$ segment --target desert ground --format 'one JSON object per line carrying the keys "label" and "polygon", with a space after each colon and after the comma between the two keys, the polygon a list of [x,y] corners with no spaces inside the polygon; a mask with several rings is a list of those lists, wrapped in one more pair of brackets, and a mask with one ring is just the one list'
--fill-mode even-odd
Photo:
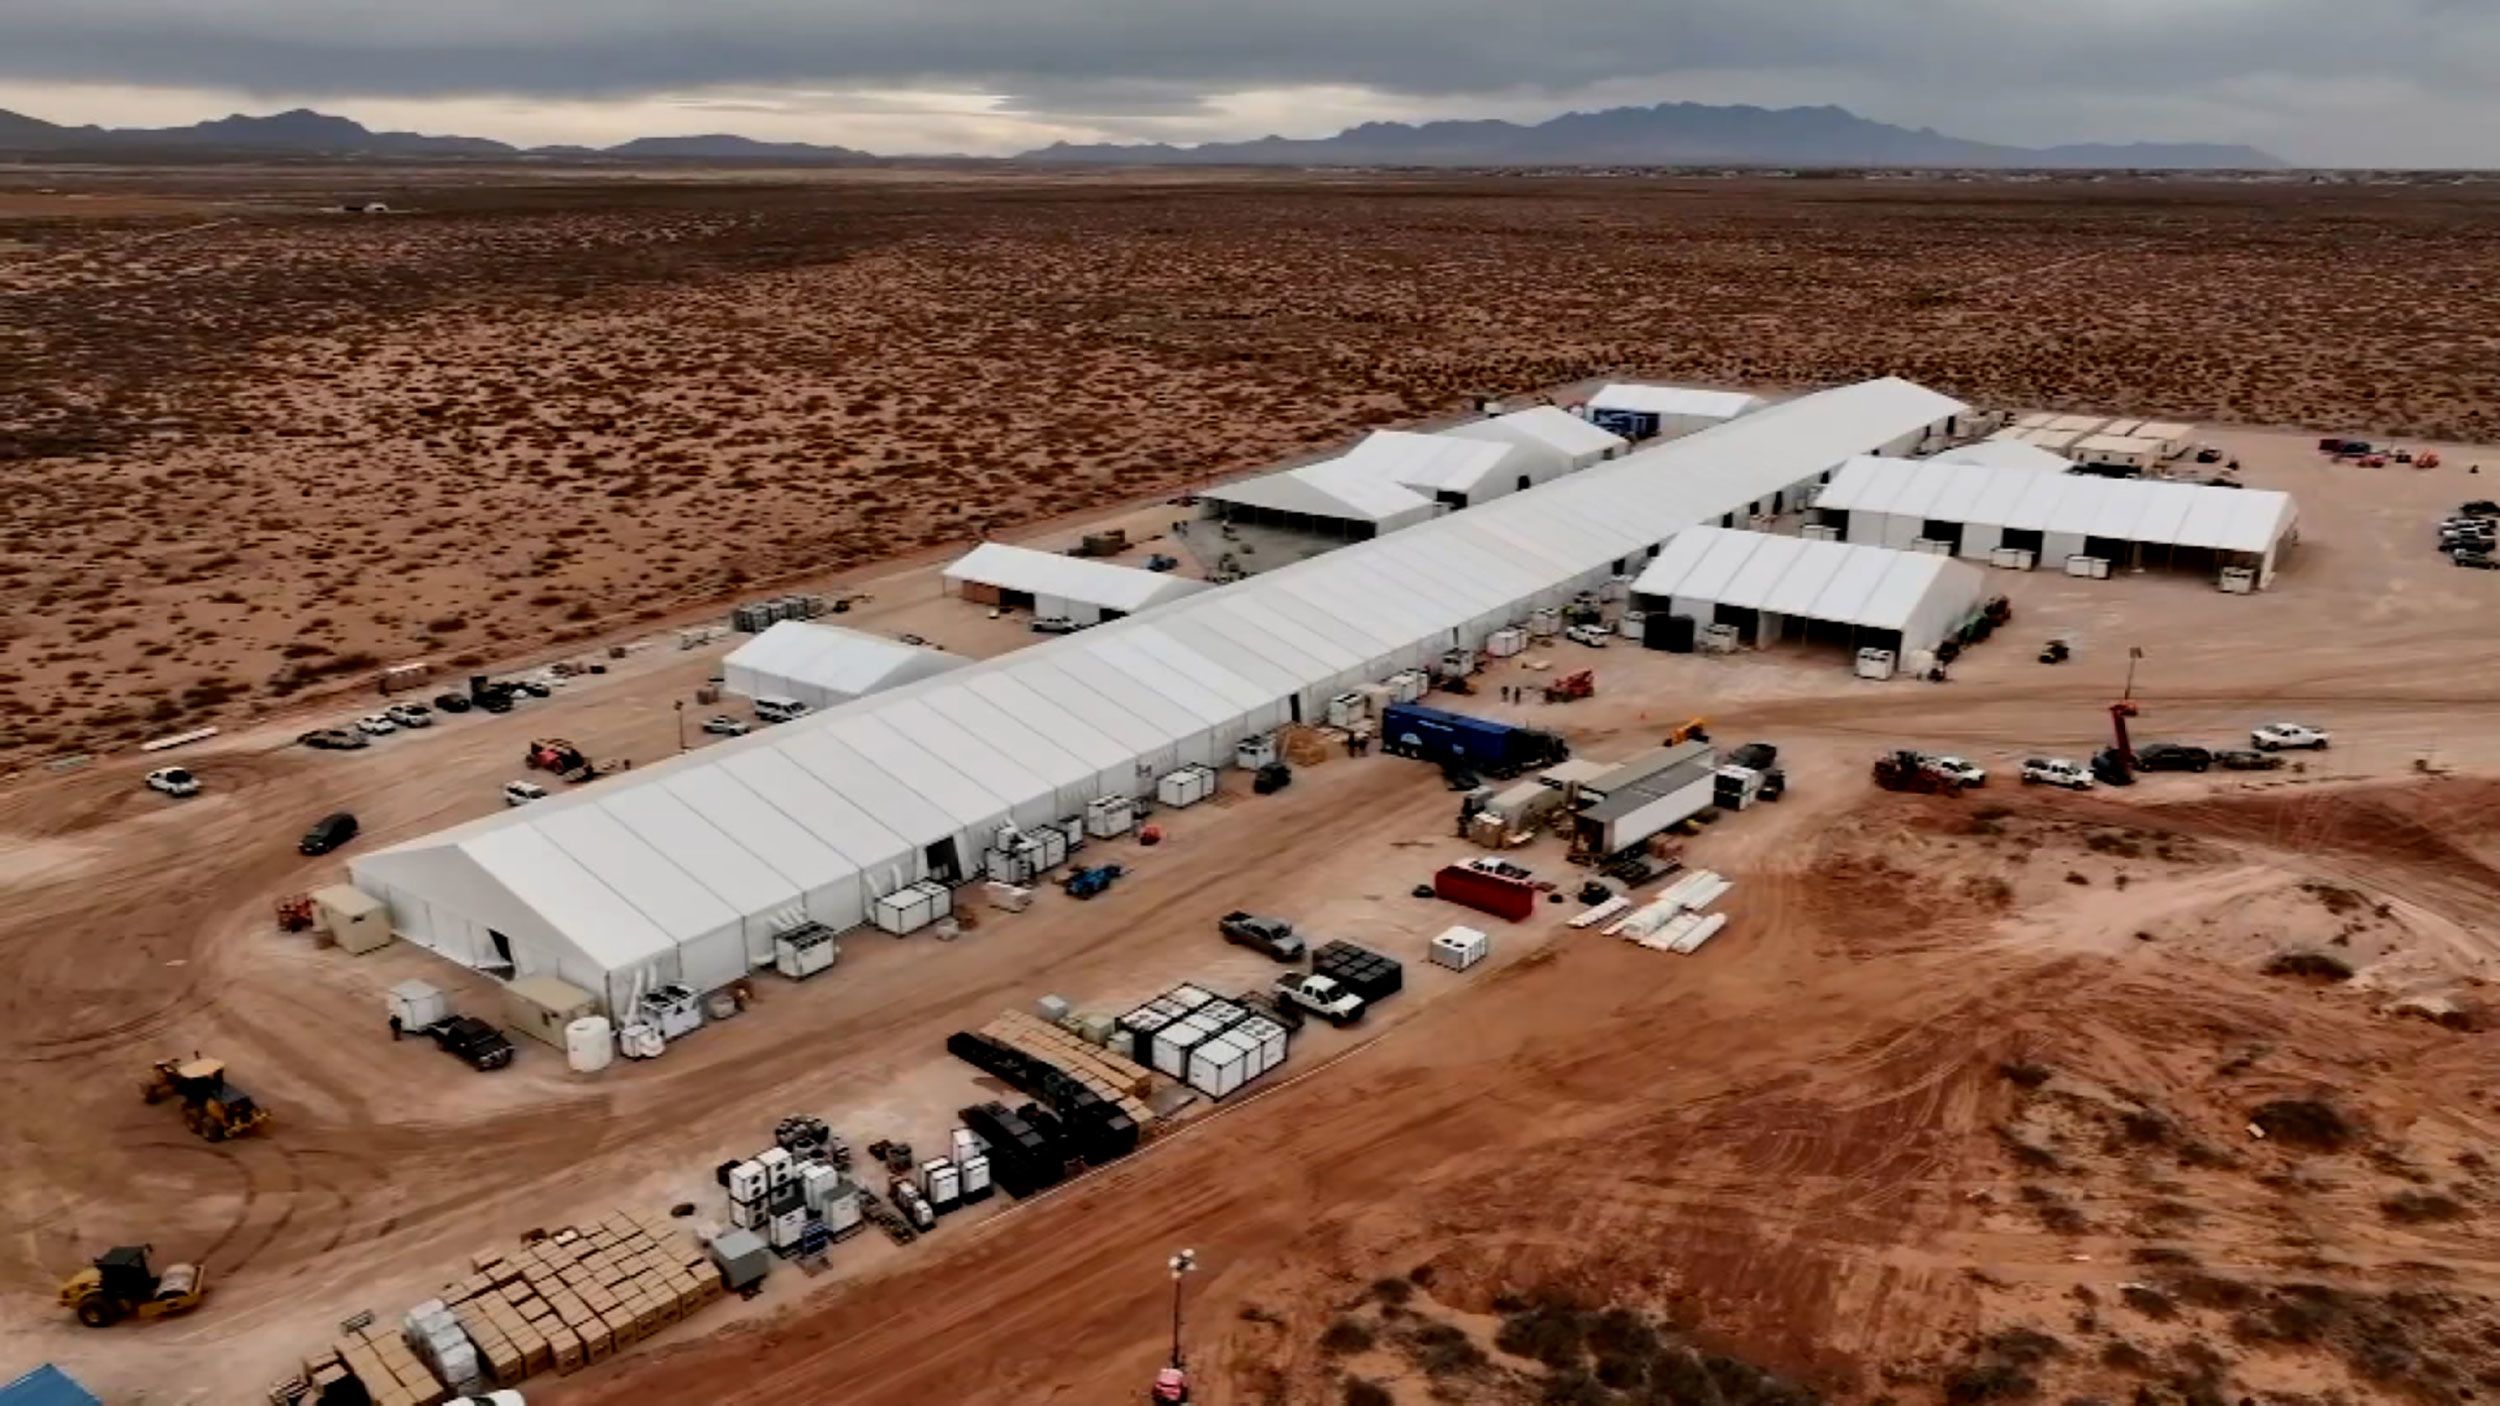
{"label": "desert ground", "polygon": [[[2491,188],[1432,177],[833,175],[597,180],[568,172],[197,167],[155,172],[33,166],[0,172],[0,457],[12,491],[0,551],[0,770],[274,712],[412,659],[463,670],[720,605],[783,579],[828,576],[1047,516],[1089,510],[1344,442],[1367,429],[1607,374],[1792,389],[1894,372],[1977,402],[2485,440],[2500,438],[2489,340],[2500,262]],[[344,200],[388,202],[384,217],[327,212]]]}
{"label": "desert ground", "polygon": [[[340,222],[308,174],[244,197],[215,172],[144,190],[92,176],[107,216],[31,191],[0,233],[14,381],[53,392],[12,429],[7,661],[22,761],[93,751],[0,784],[0,1210],[0,1373],[56,1359],[120,1403],[248,1402],[359,1309],[391,1315],[530,1228],[691,1199],[792,1111],[928,1146],[990,1085],[943,1051],[945,1035],[1052,992],[1110,1011],[1184,979],[1245,986],[1268,969],[1212,934],[1229,907],[1280,913],[1408,958],[1408,989],[1357,1032],[1306,1031],[1282,1076],[1048,1198],[964,1214],[908,1248],[870,1236],[581,1375],[532,1381],[537,1403],[811,1400],[884,1403],[1136,1400],[1165,1347],[1168,1252],[1196,1248],[1188,1340],[1203,1402],[2472,1401],[2500,1384],[2493,997],[2500,898],[2500,663],[2485,639],[2500,574],[2455,570],[2431,550],[2429,521],[2490,486],[2474,192],[1421,182],[1147,182],[357,188],[415,213]],[[1394,421],[1612,370],[1761,386],[1899,372],[1991,404],[2177,414],[2302,505],[2303,537],[2271,593],[2237,598],[2161,570],[2099,582],[1993,572],[2016,617],[1943,685],[1856,681],[1837,652],[1795,646],[1728,660],[1558,646],[1536,657],[1599,671],[1596,699],[1511,707],[1610,759],[1698,711],[1722,739],[1776,741],[1793,789],[1694,838],[1688,857],[1735,878],[1726,932],[1685,958],[1537,920],[1497,927],[1494,965],[1461,976],[1422,963],[1423,941],[1458,915],[1407,890],[1453,855],[1452,798],[1430,767],[1379,756],[1305,768],[1292,789],[1177,814],[1161,847],[1105,846],[1133,876],[1092,904],[1051,893],[948,944],[851,934],[840,966],[645,1064],[578,1079],[543,1047],[489,1077],[384,1032],[380,993],[412,974],[479,996],[478,984],[404,947],[354,959],[273,930],[272,900],[341,873],[292,847],[312,817],[350,807],[374,847],[490,811],[527,738],[555,733],[645,765],[680,750],[678,709],[732,641],[681,649],[674,627],[784,578],[866,591],[856,623],[989,655],[1030,637],[936,591],[933,563],[977,528],[1048,541],[1100,516],[1150,533],[1177,487]],[[2334,728],[2337,745],[2274,773],[2152,777],[2128,791],[2044,793],[2011,784],[2021,757],[2095,747],[2135,646],[2141,737],[2224,743],[2277,716]],[[600,659],[610,668],[502,719],[471,715],[345,755],[287,746],[294,732],[362,710],[380,661]],[[52,1304],[51,1285],[103,1244],[134,1240],[209,1263],[213,1297],[193,1316],[92,1334]],[[278,1116],[267,1136],[211,1146],[135,1095],[149,1059],[212,1052]],[[2439,471],[2329,466],[2300,435],[2228,420],[2417,430],[2446,451]],[[1903,744],[1971,756],[1993,780],[1957,801],[1877,792],[1867,762]],[[214,719],[226,733],[171,755],[209,783],[188,803],[144,792],[130,737]],[[250,685],[213,705],[96,724],[92,706],[210,667]],[[1577,879],[1549,839],[1514,854],[1546,878]],[[156,530],[235,560],[148,558]],[[2069,665],[2032,661],[2047,636],[2076,642]]]}

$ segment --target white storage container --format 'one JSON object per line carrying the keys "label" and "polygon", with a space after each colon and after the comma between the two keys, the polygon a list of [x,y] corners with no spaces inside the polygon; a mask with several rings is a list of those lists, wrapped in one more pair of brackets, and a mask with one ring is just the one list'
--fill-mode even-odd
{"label": "white storage container", "polygon": [[1158,1000],[1169,1003],[1183,1013],[1194,1011],[1216,999],[1211,992],[1191,984],[1183,984],[1174,988]]}
{"label": "white storage container", "polygon": [[1484,960],[1489,954],[1490,938],[1483,931],[1463,926],[1453,926],[1431,939],[1429,954],[1432,963],[1454,970],[1463,971]]}
{"label": "white storage container", "polygon": [[2244,594],[2253,593],[2256,585],[2256,574],[2253,569],[2244,567],[2227,567],[2220,570],[2217,583],[2220,590],[2226,593]]}
{"label": "white storage container", "polygon": [[764,1213],[764,1202],[760,1199],[743,1201],[732,1199],[729,1204],[729,1211],[732,1224],[742,1229],[755,1230],[763,1228],[767,1218]]}
{"label": "white storage container", "polygon": [[992,850],[984,856],[983,872],[987,880],[994,885],[1026,886],[1032,883],[1040,871],[1036,856],[1020,848],[1013,850]]}
{"label": "white storage container", "polygon": [[1952,555],[1952,543],[1946,539],[1913,538],[1910,547],[1912,551],[1931,555],[1944,556]]}
{"label": "white storage container", "polygon": [[1218,780],[1213,770],[1192,764],[1166,774],[1158,781],[1157,792],[1158,800],[1165,806],[1176,809],[1193,805],[1213,795]]}
{"label": "white storage container", "polygon": [[905,935],[927,926],[951,911],[952,893],[945,886],[924,880],[877,899],[871,908],[871,919],[875,926],[897,936]]}
{"label": "white storage container", "polygon": [[775,969],[786,978],[798,980],[830,968],[839,958],[839,948],[831,931],[819,925],[810,924],[803,930],[783,934],[775,938]]}
{"label": "white storage container", "polygon": [[1218,1034],[1204,1041],[1192,1050],[1189,1058],[1187,1083],[1200,1092],[1219,1099],[1236,1090],[1252,1076],[1253,1049],[1227,1034]]}
{"label": "white storage container", "polygon": [[1392,675],[1384,682],[1390,688],[1394,702],[1414,702],[1420,699],[1430,690],[1430,679],[1420,671],[1406,670]]}
{"label": "white storage container", "polygon": [[1528,644],[1525,630],[1515,627],[1508,627],[1492,632],[1485,641],[1484,650],[1487,656],[1494,658],[1507,658],[1522,653]]}
{"label": "white storage container", "polygon": [[960,1195],[967,1205],[987,1199],[992,1191],[992,1176],[987,1155],[975,1154],[970,1156],[959,1158],[957,1164],[961,1180]]}
{"label": "white storage container", "polygon": [[984,894],[987,901],[993,908],[1008,912],[1022,912],[1029,908],[1033,898],[1033,889],[1001,882],[993,881],[984,885]]}
{"label": "white storage container", "polygon": [[1528,629],[1533,639],[1550,639],[1561,632],[1561,619],[1559,610],[1550,607],[1537,609],[1530,614]]}
{"label": "white storage container", "polygon": [[769,1192],[771,1184],[769,1171],[761,1161],[751,1159],[735,1164],[730,1170],[726,1188],[732,1201],[760,1201]]}
{"label": "white storage container", "polygon": [[2080,555],[2067,557],[2066,569],[2068,576],[2092,579],[2107,579],[2110,565],[2106,559]]}
{"label": "white storage container", "polygon": [[825,1205],[841,1184],[840,1173],[830,1165],[812,1162],[801,1169],[799,1180],[805,1208],[812,1213],[821,1213]]}
{"label": "white storage container", "polygon": [[767,1238],[769,1244],[776,1250],[784,1250],[796,1247],[804,1234],[808,1216],[804,1206],[798,1206],[770,1217]]}
{"label": "white storage container", "polygon": [[788,1151],[778,1146],[760,1152],[754,1160],[765,1171],[767,1187],[772,1190],[778,1190],[791,1184],[797,1178],[797,1164]]}
{"label": "white storage container", "polygon": [[1803,540],[1822,541],[1838,541],[1841,537],[1840,528],[1821,524],[1805,524],[1800,529],[1799,535]]}
{"label": "white storage container", "polygon": [[921,1167],[921,1187],[933,1210],[943,1214],[957,1207],[961,1201],[961,1180],[959,1171],[951,1159],[939,1158],[924,1162]]}
{"label": "white storage container", "polygon": [[1630,586],[1633,579],[1630,575],[1618,574],[1609,577],[1601,588],[1600,599],[1607,601],[1621,601],[1627,598]]}
{"label": "white storage container", "polygon": [[1132,799],[1124,795],[1102,797],[1088,804],[1086,811],[1086,831],[1093,838],[1114,838],[1127,833],[1135,825],[1135,805]]}
{"label": "white storage container", "polygon": [[1175,1079],[1186,1079],[1189,1056],[1196,1047],[1217,1033],[1221,1026],[1203,1014],[1193,1013],[1154,1033],[1152,1040],[1152,1064],[1157,1071]]}
{"label": "white storage container", "polygon": [[1453,648],[1444,651],[1435,662],[1435,671],[1441,678],[1457,678],[1472,674],[1478,665],[1474,650],[1459,648]]}
{"label": "white storage container", "polygon": [[1035,1013],[1040,1019],[1055,1025],[1066,1019],[1073,1007],[1065,997],[1054,994],[1046,994],[1036,1001]]}
{"label": "white storage container", "polygon": [[1859,649],[1855,665],[1856,677],[1875,680],[1889,680],[1896,672],[1896,657],[1893,651],[1869,647]]}
{"label": "white storage container", "polygon": [[1130,1029],[1120,1028],[1112,1031],[1105,1046],[1110,1052],[1123,1058],[1136,1060],[1136,1036]]}
{"label": "white storage container", "polygon": [[1351,729],[1365,720],[1367,715],[1365,701],[1361,693],[1347,692],[1336,695],[1329,700],[1327,708],[1327,719],[1329,726],[1341,729]]}
{"label": "white storage container", "polygon": [[615,1053],[614,1028],[606,1016],[589,1016],[572,1021],[567,1025],[565,1042],[569,1066],[576,1072],[596,1072],[608,1066]]}
{"label": "white storage container", "polygon": [[830,1195],[821,1213],[821,1218],[828,1231],[838,1237],[861,1223],[862,1215],[856,1188],[845,1185]]}
{"label": "white storage container", "polygon": [[968,1158],[978,1156],[986,1151],[986,1145],[980,1137],[967,1128],[957,1127],[950,1132],[950,1156],[960,1164]]}
{"label": "white storage container", "polygon": [[386,1015],[397,1017],[403,1030],[413,1033],[446,1019],[451,1015],[448,999],[440,989],[425,981],[408,979],[393,986],[386,994]]}
{"label": "white storage container", "polygon": [[2027,571],[2034,568],[2036,559],[2035,553],[2031,549],[2000,547],[1991,550],[1989,554],[1990,564],[1995,567]]}
{"label": "white storage container", "polygon": [[1243,739],[1237,744],[1234,756],[1235,765],[1241,769],[1254,770],[1274,763],[1278,757],[1277,739],[1273,733],[1265,733]]}
{"label": "white storage container", "polygon": [[1737,626],[1726,624],[1712,624],[1701,629],[1696,644],[1702,653],[1734,653],[1741,645],[1741,636]]}
{"label": "white storage container", "polygon": [[1249,1048],[1255,1056],[1250,1077],[1254,1078],[1282,1065],[1285,1061],[1289,1046],[1289,1036],[1284,1026],[1264,1016],[1251,1016],[1226,1033],[1229,1037]]}

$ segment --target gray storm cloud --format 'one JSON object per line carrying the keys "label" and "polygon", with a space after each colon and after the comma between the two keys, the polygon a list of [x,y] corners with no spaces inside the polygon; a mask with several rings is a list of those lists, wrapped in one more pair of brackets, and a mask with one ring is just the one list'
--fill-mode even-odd
{"label": "gray storm cloud", "polygon": [[2303,84],[2387,85],[2386,110],[2364,116],[2402,128],[2458,119],[2395,111],[2396,93],[2473,95],[2500,64],[2500,0],[2027,0],[1290,0],[437,0],[415,5],[354,0],[0,0],[0,80],[95,82],[409,98],[492,94],[564,100],[768,85],[936,86],[1005,94],[1004,111],[1152,115],[1193,111],[1209,94],[1336,83],[1420,99],[1498,92],[1567,95],[1596,85],[1732,72],[1839,74],[1852,95],[1898,91],[1901,111],[1931,112],[1954,90],[2038,109],[2061,94],[2104,116],[2114,97],[2177,105],[2188,95],[2299,92]]}

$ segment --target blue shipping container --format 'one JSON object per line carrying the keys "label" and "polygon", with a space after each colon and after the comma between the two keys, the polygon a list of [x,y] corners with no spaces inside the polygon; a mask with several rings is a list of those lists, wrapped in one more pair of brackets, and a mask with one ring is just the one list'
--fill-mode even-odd
{"label": "blue shipping container", "polygon": [[0,1406],[100,1406],[99,1399],[82,1387],[56,1366],[45,1364],[0,1388]]}

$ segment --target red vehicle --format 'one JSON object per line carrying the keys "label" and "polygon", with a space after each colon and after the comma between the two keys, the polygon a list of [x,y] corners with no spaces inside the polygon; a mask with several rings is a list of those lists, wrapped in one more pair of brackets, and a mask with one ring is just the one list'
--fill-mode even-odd
{"label": "red vehicle", "polygon": [[1443,867],[1435,876],[1433,887],[1437,897],[1514,921],[1524,920],[1534,913],[1539,891],[1532,883],[1463,865]]}

